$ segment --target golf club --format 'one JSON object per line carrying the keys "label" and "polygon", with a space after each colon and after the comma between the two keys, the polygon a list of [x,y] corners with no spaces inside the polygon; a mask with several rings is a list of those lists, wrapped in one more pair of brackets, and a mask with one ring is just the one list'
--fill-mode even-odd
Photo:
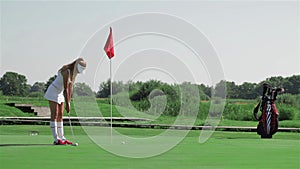
{"label": "golf club", "polygon": [[72,136],[73,141],[74,139],[74,134],[71,122],[70,116],[70,112],[66,113],[68,114],[69,122],[71,132]]}

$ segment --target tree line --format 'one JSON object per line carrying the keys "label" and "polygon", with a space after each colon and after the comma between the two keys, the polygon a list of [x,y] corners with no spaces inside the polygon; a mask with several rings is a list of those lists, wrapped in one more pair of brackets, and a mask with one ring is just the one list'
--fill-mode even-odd
{"label": "tree line", "polygon": [[[208,100],[212,95],[223,98],[242,99],[255,99],[262,94],[262,87],[264,83],[267,83],[274,87],[282,87],[285,89],[285,93],[295,95],[300,93],[300,75],[293,75],[293,76],[283,78],[282,76],[272,77],[268,78],[258,83],[245,82],[239,85],[234,82],[230,81],[226,81],[222,80],[214,86],[210,86],[203,84],[193,84],[198,87],[200,94],[202,100]],[[175,87],[177,89],[179,84],[169,84],[154,80],[150,80],[146,82],[129,82],[125,83],[121,82],[112,82],[113,89],[112,92],[113,95],[124,91],[124,89],[128,89],[131,94],[135,91],[140,90],[130,99],[136,100],[137,94],[141,98],[149,94],[152,90],[157,89],[169,92],[171,87],[173,91]],[[98,92],[95,95],[100,98],[105,98],[109,97],[110,93],[110,80],[105,81],[100,84]],[[187,83],[186,81],[182,84]],[[223,92],[226,91],[226,93]]]}
{"label": "tree line", "polygon": [[[46,83],[44,82],[35,82],[33,85],[27,84],[27,80],[26,76],[19,74],[15,72],[7,72],[1,77],[0,82],[0,94],[8,96],[35,97],[43,97],[49,85],[55,80],[56,76],[56,75],[50,77]],[[74,94],[81,95],[81,96],[94,94],[94,93],[88,85],[84,83],[77,83],[74,85],[74,89],[76,89],[76,93],[72,93]]]}
{"label": "tree line", "polygon": [[[285,92],[294,95],[300,93],[300,74],[287,77],[277,76],[268,78],[258,83],[245,82],[239,85],[231,81],[221,81],[214,86],[210,86],[203,84],[195,84],[199,89],[201,100],[207,100],[214,94],[215,96],[236,99],[254,99],[261,95],[263,82],[275,87],[281,87],[285,88]],[[49,78],[48,82],[36,82],[32,85],[27,84],[27,80],[26,76],[13,72],[7,72],[0,78],[0,90],[3,95],[12,96],[20,96],[41,97],[52,82],[55,79],[56,75]],[[115,95],[126,91],[129,92],[130,99],[134,101],[142,100],[146,97],[155,89],[157,89],[168,95],[178,95],[179,86],[189,82],[185,82],[182,84],[170,84],[155,80],[150,80],[146,82],[136,81],[138,82],[127,81],[129,82],[115,81],[112,82],[112,94]],[[74,94],[82,96],[94,94],[97,98],[106,98],[110,96],[110,79],[100,84],[98,91],[94,92],[86,83],[76,83],[74,86]],[[156,92],[156,95],[161,95],[160,92]]]}

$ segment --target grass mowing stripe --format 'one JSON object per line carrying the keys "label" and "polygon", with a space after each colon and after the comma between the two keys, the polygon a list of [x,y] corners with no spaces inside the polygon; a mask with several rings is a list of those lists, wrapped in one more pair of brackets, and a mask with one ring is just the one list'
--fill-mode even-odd
{"label": "grass mowing stripe", "polygon": [[[175,169],[186,168],[190,169],[195,168],[299,168],[299,157],[300,153],[299,142],[300,137],[298,133],[278,133],[274,135],[274,139],[267,140],[263,140],[255,133],[227,132],[215,132],[212,137],[205,144],[199,144],[198,139],[200,131],[191,131],[183,141],[171,150],[163,154],[151,158],[141,159],[134,159],[119,157],[107,152],[96,145],[85,135],[81,128],[77,126],[74,129],[76,142],[80,143],[78,147],[66,146],[12,146],[0,147],[0,168],[41,168],[45,169],[50,168],[98,168],[127,169],[139,168],[148,169],[152,168]],[[0,126],[0,144],[15,143],[22,144],[49,144],[53,140],[48,126],[17,126]],[[147,135],[151,136],[161,132],[160,130],[150,129],[138,129],[116,128],[125,134],[138,137]],[[39,135],[35,136],[30,136],[28,132],[32,130],[39,131]],[[65,127],[66,135],[70,137],[69,127]]]}

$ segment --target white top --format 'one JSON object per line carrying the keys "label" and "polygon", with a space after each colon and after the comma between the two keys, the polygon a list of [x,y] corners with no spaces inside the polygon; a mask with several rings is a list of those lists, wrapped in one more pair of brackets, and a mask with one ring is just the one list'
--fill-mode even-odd
{"label": "white top", "polygon": [[61,71],[59,71],[57,76],[53,82],[52,81],[52,86],[53,84],[55,88],[59,91],[63,91],[64,90],[63,77],[61,73]]}
{"label": "white top", "polygon": [[[55,88],[56,87],[59,91],[63,91],[64,90],[64,86],[63,77],[61,73],[61,71],[59,71],[57,76],[53,82],[52,81],[52,86],[53,84]],[[68,83],[71,83],[70,76],[70,71],[71,70],[67,69],[69,74]]]}
{"label": "white top", "polygon": [[[64,89],[63,77],[61,73],[61,71],[59,71],[57,76],[50,86],[48,88],[46,92],[44,97],[48,100],[56,102],[59,104],[60,104],[65,101],[63,93]],[[69,76],[68,81],[68,83],[71,83],[70,78],[70,70],[68,69]]]}

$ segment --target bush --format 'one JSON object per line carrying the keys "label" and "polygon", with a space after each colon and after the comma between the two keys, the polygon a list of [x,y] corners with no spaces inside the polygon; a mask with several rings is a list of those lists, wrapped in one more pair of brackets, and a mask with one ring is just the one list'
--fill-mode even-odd
{"label": "bush", "polygon": [[151,107],[147,111],[148,114],[157,115],[155,116],[159,115],[163,114],[163,113],[165,110],[167,105],[167,101],[166,96],[157,96],[150,99]]}
{"label": "bush", "polygon": [[[296,105],[294,105],[299,111],[300,109],[300,103],[299,105],[300,101],[300,94],[296,95],[294,95],[296,102],[295,101]],[[300,117],[299,116],[299,118],[300,118]]]}
{"label": "bush", "polygon": [[[286,106],[286,105],[278,105],[278,111],[279,111],[279,119],[281,122],[282,120],[293,120],[293,119],[299,118],[299,115],[297,115],[297,114],[299,114],[299,110],[296,109],[297,109],[289,106]],[[296,117],[296,114],[298,117]]]}
{"label": "bush", "polygon": [[44,93],[42,92],[31,92],[30,94],[29,92],[29,97],[43,97],[44,95]]}
{"label": "bush", "polygon": [[198,117],[200,119],[204,119],[202,120],[206,119],[207,116],[209,112],[211,102],[207,101],[208,102],[200,102]]}
{"label": "bush", "polygon": [[151,105],[150,104],[149,100],[147,99],[139,101],[132,101],[132,104],[135,108],[136,109],[139,111],[143,112],[149,109]]}
{"label": "bush", "polygon": [[128,93],[125,92],[121,92],[115,95],[113,95],[113,104],[124,107],[128,108],[131,107],[131,99],[130,101]]}
{"label": "bush", "polygon": [[282,104],[292,105],[292,106],[296,105],[296,96],[292,95],[288,93],[287,94],[283,94],[278,96],[277,99],[277,101],[275,102]]}
{"label": "bush", "polygon": [[253,115],[253,110],[255,106],[254,104],[247,103],[243,104],[233,103],[234,104],[228,103],[225,106],[224,112],[223,113],[223,117],[226,119],[232,120],[247,121],[254,120]]}
{"label": "bush", "polygon": [[203,91],[199,89],[200,100],[207,100],[205,101],[210,100],[210,97],[203,92]]}
{"label": "bush", "polygon": [[225,102],[225,100],[223,98],[219,97],[215,97],[213,100],[214,104],[220,104]]}

